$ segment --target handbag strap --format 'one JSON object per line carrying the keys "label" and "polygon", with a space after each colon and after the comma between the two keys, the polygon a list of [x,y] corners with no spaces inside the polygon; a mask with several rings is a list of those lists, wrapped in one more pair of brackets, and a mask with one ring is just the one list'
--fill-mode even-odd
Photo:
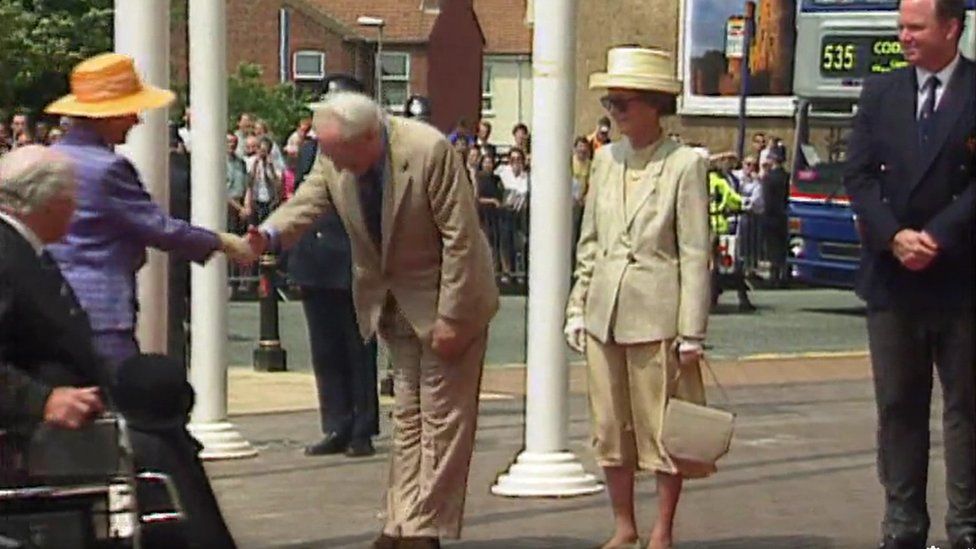
{"label": "handbag strap", "polygon": [[[710,374],[726,403],[730,408],[734,406],[728,393],[720,381],[712,366],[703,353],[699,356],[699,361]],[[672,347],[669,349],[665,341],[662,341],[662,352],[677,352],[677,347],[678,343],[676,339]],[[678,374],[676,381],[681,378],[681,369],[679,365]]]}
{"label": "handbag strap", "polygon": [[732,401],[728,393],[720,381],[709,361],[705,357],[703,353],[698,360],[703,364],[710,374],[716,386],[719,390],[727,405],[732,406]]}

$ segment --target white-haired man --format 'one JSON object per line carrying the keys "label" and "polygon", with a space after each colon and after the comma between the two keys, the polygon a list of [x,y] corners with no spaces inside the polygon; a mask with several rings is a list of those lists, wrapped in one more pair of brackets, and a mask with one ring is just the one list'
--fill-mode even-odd
{"label": "white-haired man", "polygon": [[33,145],[19,148],[0,159],[0,428],[6,429],[15,440],[26,440],[37,425],[43,422],[62,428],[78,428],[85,425],[104,409],[103,393],[107,380],[100,360],[94,352],[88,319],[54,262],[43,250],[44,245],[60,240],[65,234],[75,208],[75,182],[71,166],[66,156],[41,146]]}
{"label": "white-haired man", "polygon": [[396,397],[386,525],[373,547],[439,547],[439,538],[457,538],[460,533],[467,479],[475,432],[479,386],[487,338],[487,327],[499,304],[489,247],[480,228],[472,187],[462,161],[445,138],[431,126],[401,118],[385,116],[377,103],[356,92],[333,92],[315,107],[314,123],[321,150],[315,165],[296,195],[249,235],[255,254],[280,245],[289,246],[325,211],[334,207],[350,236],[353,261],[353,294],[360,332],[365,340],[377,331],[390,349],[394,367]]}

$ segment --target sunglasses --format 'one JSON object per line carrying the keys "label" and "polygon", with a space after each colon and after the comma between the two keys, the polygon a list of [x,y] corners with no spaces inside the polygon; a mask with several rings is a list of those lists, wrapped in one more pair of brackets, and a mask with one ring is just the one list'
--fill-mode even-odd
{"label": "sunglasses", "polygon": [[620,97],[613,97],[608,95],[601,98],[600,102],[604,109],[608,111],[612,108],[623,114],[628,110],[630,103],[644,99],[640,96]]}

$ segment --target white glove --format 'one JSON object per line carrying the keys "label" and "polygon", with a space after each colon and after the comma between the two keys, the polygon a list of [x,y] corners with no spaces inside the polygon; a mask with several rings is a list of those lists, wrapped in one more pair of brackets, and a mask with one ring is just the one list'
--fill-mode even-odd
{"label": "white glove", "polygon": [[583,318],[578,316],[574,316],[567,319],[564,329],[564,332],[568,346],[575,351],[581,354],[585,353],[586,341],[586,335],[585,324]]}

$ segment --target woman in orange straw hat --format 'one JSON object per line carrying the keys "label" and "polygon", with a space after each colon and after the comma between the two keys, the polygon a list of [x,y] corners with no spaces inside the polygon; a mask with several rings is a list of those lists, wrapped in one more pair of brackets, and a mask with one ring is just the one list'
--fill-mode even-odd
{"label": "woman in orange straw hat", "polygon": [[137,313],[135,272],[144,264],[147,246],[179,254],[197,262],[204,262],[219,250],[234,258],[248,249],[240,237],[195,226],[169,216],[154,202],[146,191],[135,168],[129,160],[113,151],[112,146],[124,143],[128,131],[140,122],[138,114],[145,110],[168,106],[175,97],[172,92],[144,84],[138,76],[131,57],[115,53],[104,53],[81,62],[72,72],[70,79],[72,93],[50,104],[45,112],[73,117],[71,127],[56,147],[74,162],[78,187],[78,207],[65,240],[48,248],[90,318],[96,347],[111,369],[140,351],[134,337]]}

